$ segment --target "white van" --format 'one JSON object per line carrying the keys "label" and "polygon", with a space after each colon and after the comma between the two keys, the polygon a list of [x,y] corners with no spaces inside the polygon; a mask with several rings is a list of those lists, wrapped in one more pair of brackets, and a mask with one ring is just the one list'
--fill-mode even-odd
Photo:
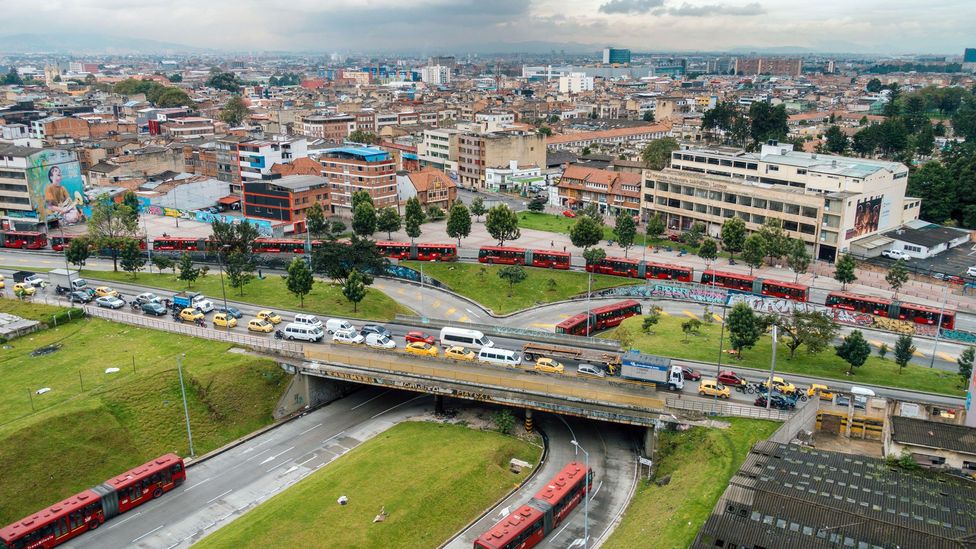
{"label": "white van", "polygon": [[493,347],[494,342],[487,338],[481,331],[450,327],[443,327],[440,332],[440,339],[442,346],[447,347],[457,345],[473,348]]}
{"label": "white van", "polygon": [[315,327],[320,329],[324,326],[321,321],[318,317],[314,315],[304,314],[295,314],[294,324],[295,323],[311,327]]}
{"label": "white van", "polygon": [[483,347],[478,354],[478,360],[482,362],[514,367],[520,365],[522,361],[521,353],[515,351],[491,347]]}
{"label": "white van", "polygon": [[332,318],[333,319],[328,319],[325,326],[328,333],[331,334],[342,331],[355,331],[355,328],[349,322],[345,320]]}
{"label": "white van", "polygon": [[391,338],[384,334],[374,333],[368,333],[365,338],[365,344],[370,347],[384,349],[391,349],[396,348],[396,343]]}
{"label": "white van", "polygon": [[312,342],[316,342],[320,340],[325,336],[321,327],[309,325],[294,322],[286,325],[284,332],[284,338],[291,340],[302,340]]}

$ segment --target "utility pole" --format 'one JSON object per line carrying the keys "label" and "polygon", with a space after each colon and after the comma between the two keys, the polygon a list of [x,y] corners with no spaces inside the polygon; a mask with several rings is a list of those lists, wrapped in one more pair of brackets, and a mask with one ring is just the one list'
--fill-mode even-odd
{"label": "utility pole", "polygon": [[190,457],[195,457],[189,416],[184,383],[182,372],[182,359],[185,355],[185,352],[177,356],[178,376],[179,376],[180,386],[182,397],[189,444]]}
{"label": "utility pole", "polygon": [[943,289],[943,298],[938,319],[937,327],[933,349],[931,355],[930,364],[930,368],[934,368],[934,363],[939,342],[944,313],[947,302],[948,294],[948,283],[947,281]]}
{"label": "utility pole", "polygon": [[770,373],[767,385],[766,410],[769,410],[771,406],[772,394],[772,380],[774,375],[775,369],[776,358],[777,342],[778,328],[776,324],[773,324],[772,329],[772,343],[771,362]]}

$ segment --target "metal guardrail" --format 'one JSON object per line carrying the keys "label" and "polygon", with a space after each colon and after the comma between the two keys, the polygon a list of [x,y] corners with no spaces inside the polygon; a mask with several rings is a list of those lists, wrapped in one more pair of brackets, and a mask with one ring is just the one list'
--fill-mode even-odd
{"label": "metal guardrail", "polygon": [[461,325],[465,328],[480,331],[488,335],[526,339],[535,342],[544,342],[616,352],[622,352],[620,342],[616,340],[558,334],[542,331],[495,325],[478,324],[399,314],[395,316],[394,322],[402,324],[415,325],[425,325],[439,329],[448,326],[457,326]]}
{"label": "metal guardrail", "polygon": [[794,413],[779,410],[762,408],[753,406],[744,406],[728,403],[720,403],[704,402],[675,399],[666,399],[667,408],[700,412],[711,415],[717,415],[743,417],[758,419],[767,419],[779,421],[785,421],[790,419]]}

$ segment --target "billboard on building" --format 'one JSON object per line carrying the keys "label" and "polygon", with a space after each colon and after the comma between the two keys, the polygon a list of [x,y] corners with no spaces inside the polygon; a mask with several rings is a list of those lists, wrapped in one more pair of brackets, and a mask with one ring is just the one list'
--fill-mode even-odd
{"label": "billboard on building", "polygon": [[878,230],[881,218],[882,196],[868,198],[858,201],[855,210],[853,236],[847,236],[850,238],[872,233]]}
{"label": "billboard on building", "polygon": [[65,224],[75,224],[84,220],[82,209],[85,204],[84,188],[79,161],[73,152],[53,149],[47,149],[28,156],[27,179],[32,201],[41,220],[57,220]]}

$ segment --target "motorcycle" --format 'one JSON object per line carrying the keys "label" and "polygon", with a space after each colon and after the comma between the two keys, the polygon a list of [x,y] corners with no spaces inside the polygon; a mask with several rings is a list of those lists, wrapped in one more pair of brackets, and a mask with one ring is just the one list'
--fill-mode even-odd
{"label": "motorcycle", "polygon": [[275,340],[276,339],[284,339],[284,335],[282,331],[280,330],[276,330],[274,333]]}

